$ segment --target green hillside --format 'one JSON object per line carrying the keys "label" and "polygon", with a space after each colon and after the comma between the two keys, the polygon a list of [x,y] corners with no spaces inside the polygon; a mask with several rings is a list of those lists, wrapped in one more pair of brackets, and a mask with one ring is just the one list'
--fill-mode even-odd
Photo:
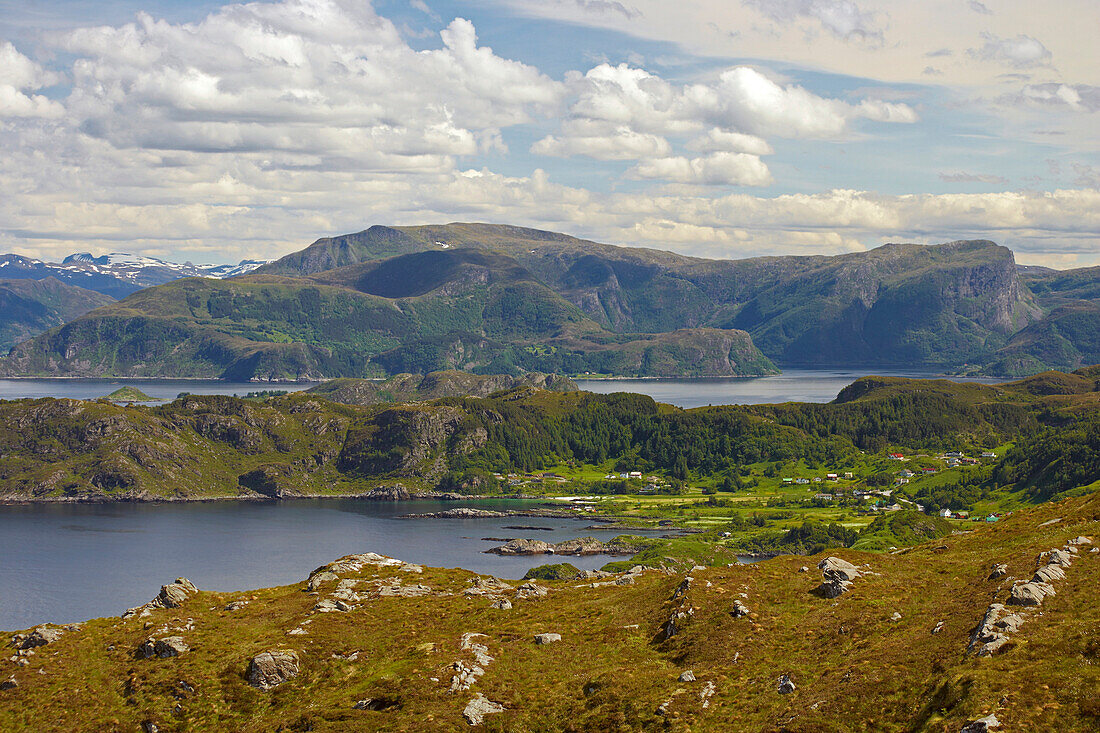
{"label": "green hillside", "polygon": [[111,297],[86,289],[62,283],[54,278],[50,277],[42,280],[22,279],[0,279],[0,354],[4,354],[15,345],[74,319],[100,306],[113,302]]}
{"label": "green hillside", "polygon": [[610,246],[555,233],[509,226],[457,223],[437,226],[375,227],[357,234],[325,240],[262,269],[274,273],[310,274],[310,268],[336,261],[324,254],[337,247],[343,259],[365,262],[389,255],[397,241],[403,249],[439,251],[442,246],[463,248],[478,247],[508,254],[599,324],[616,332],[654,332],[706,326],[746,330],[769,358],[787,364],[923,365],[948,366],[985,362],[1014,333],[1041,315],[1032,294],[1020,284],[1011,251],[987,241],[958,242],[930,247],[895,243],[867,252],[828,257],[774,257],[737,260],[706,260],[657,250]]}
{"label": "green hillside", "polygon": [[319,379],[458,369],[491,373],[532,371],[656,376],[761,374],[774,372],[774,366],[754,348],[748,335],[735,330],[697,329],[655,334],[622,334],[606,331],[508,257],[469,249],[411,254],[319,273],[307,279],[255,274],[229,280],[185,279],[142,291],[16,348],[2,366],[11,375],[218,377],[229,379]]}
{"label": "green hillside", "polygon": [[[937,381],[870,378],[855,383],[837,403],[708,407],[682,410],[639,395],[542,390],[536,386],[569,387],[534,376],[508,383],[500,376],[474,384],[444,374],[394,378],[367,395],[355,381],[337,381],[313,391],[252,400],[218,396],[189,396],[156,407],[126,407],[106,402],[43,399],[0,402],[0,500],[53,500],[79,498],[121,500],[360,493],[394,480],[417,488],[487,493],[540,490],[541,480],[505,486],[489,476],[552,471],[579,494],[638,495],[644,484],[606,480],[604,474],[635,470],[653,475],[650,490],[711,496],[692,510],[727,517],[730,509],[793,508],[814,519],[813,495],[834,487],[786,485],[780,477],[822,476],[826,471],[854,473],[827,502],[832,516],[866,507],[852,496],[854,489],[891,487],[900,468],[932,468],[934,475],[894,489],[910,502],[962,510],[993,501],[1042,501],[1091,484],[1100,474],[1100,405],[1096,369],[1071,375],[1049,375],[1006,385],[986,386]],[[507,389],[481,397],[457,396],[410,404],[394,404],[399,399],[470,388],[483,391],[495,383]],[[937,453],[958,450],[974,457],[997,448],[995,457],[952,468]],[[1044,390],[1039,383],[1077,383],[1077,391]],[[912,463],[891,461],[887,452],[915,453]],[[634,506],[627,501],[617,510],[645,512],[645,501]],[[714,499],[716,490],[744,502]]]}
{"label": "green hillside", "polygon": [[893,244],[847,255],[708,260],[656,250],[606,245],[551,232],[500,225],[455,223],[446,225],[371,228],[355,234],[325,239],[228,283],[185,280],[145,291],[22,345],[0,367],[8,375],[107,376],[199,376],[250,379],[358,377],[452,369],[489,373],[531,371],[679,377],[770,373],[774,365],[920,367],[1017,376],[1053,368],[1068,370],[1098,360],[1097,268],[1065,272],[1034,270],[1019,274],[1010,250],[983,239],[934,245]]}

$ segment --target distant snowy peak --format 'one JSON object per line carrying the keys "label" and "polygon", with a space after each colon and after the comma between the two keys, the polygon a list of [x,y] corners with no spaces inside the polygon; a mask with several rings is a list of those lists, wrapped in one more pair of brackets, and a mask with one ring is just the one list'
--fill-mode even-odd
{"label": "distant snowy peak", "polygon": [[202,272],[203,276],[218,279],[230,278],[248,273],[269,262],[266,260],[243,260],[236,265],[199,265],[195,267]]}
{"label": "distant snowy peak", "polygon": [[86,252],[70,254],[59,263],[43,261],[12,254],[0,255],[0,278],[17,278],[42,279],[52,276],[65,283],[82,287],[119,298],[141,289],[188,277],[201,277],[224,279],[248,273],[267,262],[256,260],[244,260],[237,264],[217,265],[213,264],[195,265],[189,262],[176,263],[152,257],[127,253],[112,253],[96,256]]}

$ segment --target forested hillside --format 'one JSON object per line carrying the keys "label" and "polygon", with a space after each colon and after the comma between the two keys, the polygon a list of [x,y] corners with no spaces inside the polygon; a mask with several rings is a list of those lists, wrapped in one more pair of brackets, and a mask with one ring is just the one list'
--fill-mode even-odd
{"label": "forested hillside", "polygon": [[[187,396],[165,405],[147,407],[52,399],[0,402],[0,475],[6,499],[140,499],[343,493],[362,493],[384,482],[401,481],[417,487],[488,493],[510,490],[497,476],[565,467],[576,469],[655,472],[671,487],[693,481],[728,491],[802,467],[854,467],[865,484],[893,483],[893,473],[882,472],[886,450],[990,452],[994,447],[1016,443],[994,462],[956,472],[954,485],[918,484],[913,496],[938,506],[958,505],[958,493],[970,491],[968,504],[1006,486],[1039,501],[1099,480],[1097,369],[1048,375],[1005,385],[985,386],[938,381],[869,378],[853,384],[836,403],[710,407],[682,410],[640,395],[545,391],[525,384],[481,398],[452,397],[411,404],[342,405],[308,392],[255,399]],[[580,483],[577,491],[606,489]]]}

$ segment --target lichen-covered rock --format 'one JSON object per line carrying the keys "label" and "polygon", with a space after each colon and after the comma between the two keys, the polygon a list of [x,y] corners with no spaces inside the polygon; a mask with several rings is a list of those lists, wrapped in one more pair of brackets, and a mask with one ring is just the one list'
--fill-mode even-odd
{"label": "lichen-covered rock", "polygon": [[516,597],[520,599],[533,600],[545,597],[548,593],[547,589],[538,585],[533,581],[528,581],[520,585],[516,590]]}
{"label": "lichen-covered rock", "polygon": [[994,656],[1009,640],[1009,634],[1016,632],[1025,619],[1017,614],[1010,614],[1004,604],[994,603],[989,606],[982,620],[972,632],[968,650],[980,657]]}
{"label": "lichen-covered rock", "polygon": [[984,733],[1001,727],[1001,724],[994,714],[991,714],[982,718],[967,724],[960,729],[960,733]]}
{"label": "lichen-covered rock", "polygon": [[561,641],[561,635],[556,633],[542,633],[534,635],[534,641],[536,645],[546,645]]}
{"label": "lichen-covered rock", "polygon": [[1028,582],[1015,585],[1012,589],[1008,603],[1012,605],[1029,606],[1037,606],[1041,605],[1046,596],[1051,596],[1055,595],[1055,590],[1050,584],[1043,582]]}
{"label": "lichen-covered rock", "polygon": [[691,669],[686,671],[682,672],[678,678],[678,681],[686,683],[691,682],[696,682],[696,677]]}
{"label": "lichen-covered rock", "polygon": [[298,654],[292,650],[272,650],[259,653],[251,660],[248,671],[248,678],[249,684],[263,690],[269,690],[281,684],[298,675],[300,670]]}
{"label": "lichen-covered rock", "polygon": [[1072,563],[1073,559],[1073,555],[1065,550],[1061,549],[1052,549],[1052,550],[1041,553],[1037,559],[1037,565],[1054,564],[1064,567],[1069,567]]}
{"label": "lichen-covered rock", "polygon": [[1033,576],[1032,582],[1043,583],[1050,583],[1056,580],[1064,580],[1066,576],[1062,566],[1055,564],[1051,564],[1040,567]]}
{"label": "lichen-covered rock", "polygon": [[1008,571],[1008,565],[1005,563],[994,563],[992,566],[988,579],[996,579],[1005,576]]}
{"label": "lichen-covered rock", "polygon": [[500,713],[506,709],[500,704],[492,701],[479,692],[466,706],[463,711],[463,716],[471,726],[481,725],[486,715]]}
{"label": "lichen-covered rock", "polygon": [[749,609],[741,600],[734,600],[732,609],[730,613],[735,618],[741,618],[749,614]]}
{"label": "lichen-covered rock", "polygon": [[779,676],[777,683],[777,690],[778,694],[789,694],[793,692],[797,689],[790,677],[786,674]]}
{"label": "lichen-covered rock", "polygon": [[181,654],[190,651],[190,648],[181,636],[170,636],[156,641],[154,647],[157,658],[167,658],[179,656]]}
{"label": "lichen-covered rock", "polygon": [[25,650],[47,645],[57,641],[64,633],[63,629],[55,627],[43,626],[39,626],[29,634],[22,638],[19,642],[14,644],[17,648]]}
{"label": "lichen-covered rock", "polygon": [[322,570],[312,574],[309,578],[307,584],[308,591],[318,591],[323,584],[331,582],[338,582],[339,576],[328,570]]}
{"label": "lichen-covered rock", "polygon": [[834,557],[829,557],[824,559],[818,564],[818,568],[822,570],[823,582],[817,589],[825,598],[836,598],[849,590],[854,579],[861,577],[861,573],[856,566],[842,559]]}
{"label": "lichen-covered rock", "polygon": [[160,609],[177,608],[181,607],[185,601],[198,592],[198,588],[190,580],[180,577],[175,582],[162,586],[160,592],[157,597],[142,606],[129,609],[121,615],[123,619],[128,619],[136,616],[141,617],[148,616],[153,610]]}

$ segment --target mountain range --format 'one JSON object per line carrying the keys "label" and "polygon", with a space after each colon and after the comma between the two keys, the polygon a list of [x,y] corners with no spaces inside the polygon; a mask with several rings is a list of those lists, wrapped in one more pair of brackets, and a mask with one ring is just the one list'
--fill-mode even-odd
{"label": "mountain range", "polygon": [[187,277],[229,278],[249,272],[266,263],[258,260],[243,260],[236,265],[195,265],[189,262],[180,264],[152,257],[122,253],[94,256],[89,253],[77,253],[66,256],[60,264],[13,254],[0,255],[0,278],[39,280],[51,277],[61,283],[93,291],[119,299],[139,290]]}
{"label": "mountain range", "polygon": [[1012,251],[983,239],[935,245],[894,244],[847,255],[711,260],[656,250],[606,245],[551,232],[509,226],[460,224],[405,227],[374,226],[358,233],[318,240],[307,248],[228,280],[192,277],[150,287],[16,347],[0,368],[11,375],[124,376],[197,376],[254,379],[357,377],[451,369],[491,373],[524,371],[652,376],[748,375],[772,372],[775,365],[925,368],[1018,375],[1100,361],[1100,268],[1066,271],[1016,266]]}

